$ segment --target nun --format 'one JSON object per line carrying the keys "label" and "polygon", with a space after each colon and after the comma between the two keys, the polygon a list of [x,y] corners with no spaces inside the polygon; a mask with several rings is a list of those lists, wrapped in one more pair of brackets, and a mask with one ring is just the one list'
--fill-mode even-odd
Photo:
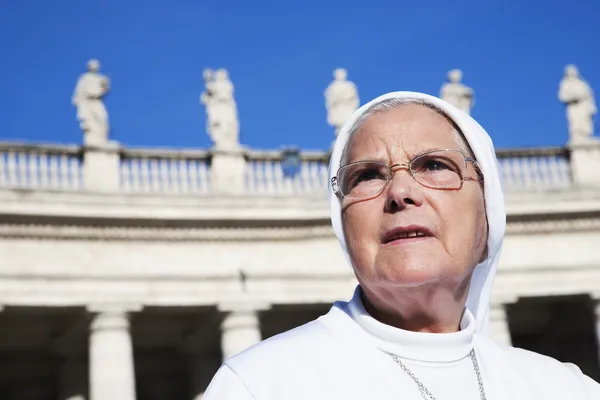
{"label": "nun", "polygon": [[392,92],[377,98],[356,111],[341,130],[335,143],[330,163],[330,204],[332,225],[359,284],[349,302],[336,302],[328,313],[309,323],[266,340],[225,361],[212,380],[203,398],[207,400],[317,400],[458,399],[463,400],[600,399],[600,385],[582,373],[579,368],[536,353],[499,344],[486,335],[493,282],[498,265],[506,223],[504,194],[493,144],[488,134],[474,119],[443,100],[426,94],[410,92]]}

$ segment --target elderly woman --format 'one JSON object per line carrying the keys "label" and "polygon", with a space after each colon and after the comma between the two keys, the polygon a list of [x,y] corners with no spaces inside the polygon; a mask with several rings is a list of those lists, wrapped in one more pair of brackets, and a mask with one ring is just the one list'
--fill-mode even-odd
{"label": "elderly woman", "polygon": [[332,185],[330,195],[332,225],[359,282],[351,301],[335,303],[329,313],[305,325],[267,340],[226,361],[214,377],[205,394],[204,400],[365,399],[600,399],[600,385],[581,373],[578,368],[532,352],[500,345],[485,335],[492,287],[505,230],[505,205],[500,175],[491,139],[475,120],[440,99],[420,93],[396,92],[379,97],[355,112],[338,136],[331,159],[330,176]]}

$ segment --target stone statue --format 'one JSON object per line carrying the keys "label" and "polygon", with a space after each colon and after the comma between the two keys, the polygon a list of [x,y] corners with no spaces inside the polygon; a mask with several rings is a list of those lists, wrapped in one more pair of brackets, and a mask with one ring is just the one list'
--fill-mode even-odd
{"label": "stone statue", "polygon": [[567,65],[564,70],[564,77],[560,83],[558,97],[560,101],[566,104],[566,111],[568,122],[570,138],[571,143],[577,143],[588,142],[593,139],[594,129],[594,117],[597,112],[593,91],[590,87],[587,82],[580,78],[577,67],[573,65]]}
{"label": "stone statue", "polygon": [[440,93],[440,98],[441,98],[466,113],[470,115],[471,108],[474,104],[474,91],[470,88],[462,83],[461,84],[462,76],[462,71],[458,69],[453,69],[447,73],[448,82],[443,84]]}
{"label": "stone statue", "polygon": [[215,148],[221,150],[234,150],[239,148],[239,126],[236,103],[234,97],[234,87],[232,83],[229,79],[227,71],[224,69],[211,70],[206,68],[203,73],[205,85],[205,92],[202,93],[200,98],[201,104],[205,105],[207,116],[207,132],[213,143]]}
{"label": "stone statue", "polygon": [[72,99],[72,104],[77,107],[77,118],[84,133],[84,145],[102,145],[107,143],[109,130],[108,115],[103,102],[103,97],[108,93],[110,86],[110,80],[105,76],[99,74],[100,64],[98,60],[92,59],[87,63],[88,71],[80,76],[77,82]]}
{"label": "stone statue", "polygon": [[330,83],[325,92],[326,107],[328,114],[327,119],[330,126],[334,127],[336,136],[345,122],[349,119],[353,112],[357,110],[359,106],[359,98],[357,88],[355,84],[347,80],[347,70],[340,68],[334,70],[334,81]]}

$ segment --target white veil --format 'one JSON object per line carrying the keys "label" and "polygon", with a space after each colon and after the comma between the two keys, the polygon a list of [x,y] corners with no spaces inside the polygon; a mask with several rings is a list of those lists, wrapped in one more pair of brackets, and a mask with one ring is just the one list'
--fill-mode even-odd
{"label": "white veil", "polygon": [[[463,133],[474,153],[484,177],[484,188],[489,229],[488,243],[488,257],[485,261],[478,265],[473,274],[466,305],[476,318],[476,332],[484,332],[489,320],[489,310],[494,277],[498,266],[503,239],[505,233],[506,217],[504,194],[500,172],[492,140],[484,129],[470,116],[448,103],[436,97],[425,94],[413,92],[391,92],[375,99],[359,108],[344,125],[336,139],[331,157],[329,169],[329,180],[334,177],[340,165],[342,154],[349,137],[350,130],[358,118],[373,105],[388,99],[417,99],[430,103],[445,112],[449,118],[453,120]],[[329,191],[331,218],[334,231],[348,259],[348,254],[342,229],[340,201],[329,185]]]}

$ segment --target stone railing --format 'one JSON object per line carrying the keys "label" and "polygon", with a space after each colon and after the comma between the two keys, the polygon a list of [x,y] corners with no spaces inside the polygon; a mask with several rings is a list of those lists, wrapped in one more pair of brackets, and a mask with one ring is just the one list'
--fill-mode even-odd
{"label": "stone railing", "polygon": [[245,184],[245,190],[249,193],[265,194],[318,193],[326,193],[328,182],[328,170],[329,154],[324,152],[301,152],[297,154],[298,158],[287,165],[284,151],[251,151],[246,153]]}
{"label": "stone railing", "polygon": [[500,167],[506,191],[526,191],[564,188],[572,185],[573,180],[571,168],[569,160],[569,151],[565,148],[532,148],[528,149],[521,149],[501,150],[497,151],[497,156]]}
{"label": "stone railing", "polygon": [[40,189],[49,190],[79,190],[82,186],[82,150],[79,146],[39,145],[12,143],[0,143],[0,187],[8,188],[36,190]]}
{"label": "stone railing", "polygon": [[120,176],[120,187],[123,191],[145,193],[149,192],[170,193],[207,193],[211,191],[209,152],[200,150],[196,151],[160,151],[143,149],[125,149],[121,151],[119,168]]}
{"label": "stone railing", "polygon": [[[170,195],[212,195],[216,194],[269,196],[302,195],[325,195],[328,185],[328,152],[302,152],[291,150],[270,151],[242,150],[226,153],[209,150],[125,149],[114,143],[99,147],[57,146],[10,143],[0,143],[0,188],[44,190],[138,193],[150,193]],[[575,147],[499,150],[497,154],[507,191],[533,191],[565,188],[573,185],[584,186],[600,184],[600,143],[593,142],[588,145]]]}

